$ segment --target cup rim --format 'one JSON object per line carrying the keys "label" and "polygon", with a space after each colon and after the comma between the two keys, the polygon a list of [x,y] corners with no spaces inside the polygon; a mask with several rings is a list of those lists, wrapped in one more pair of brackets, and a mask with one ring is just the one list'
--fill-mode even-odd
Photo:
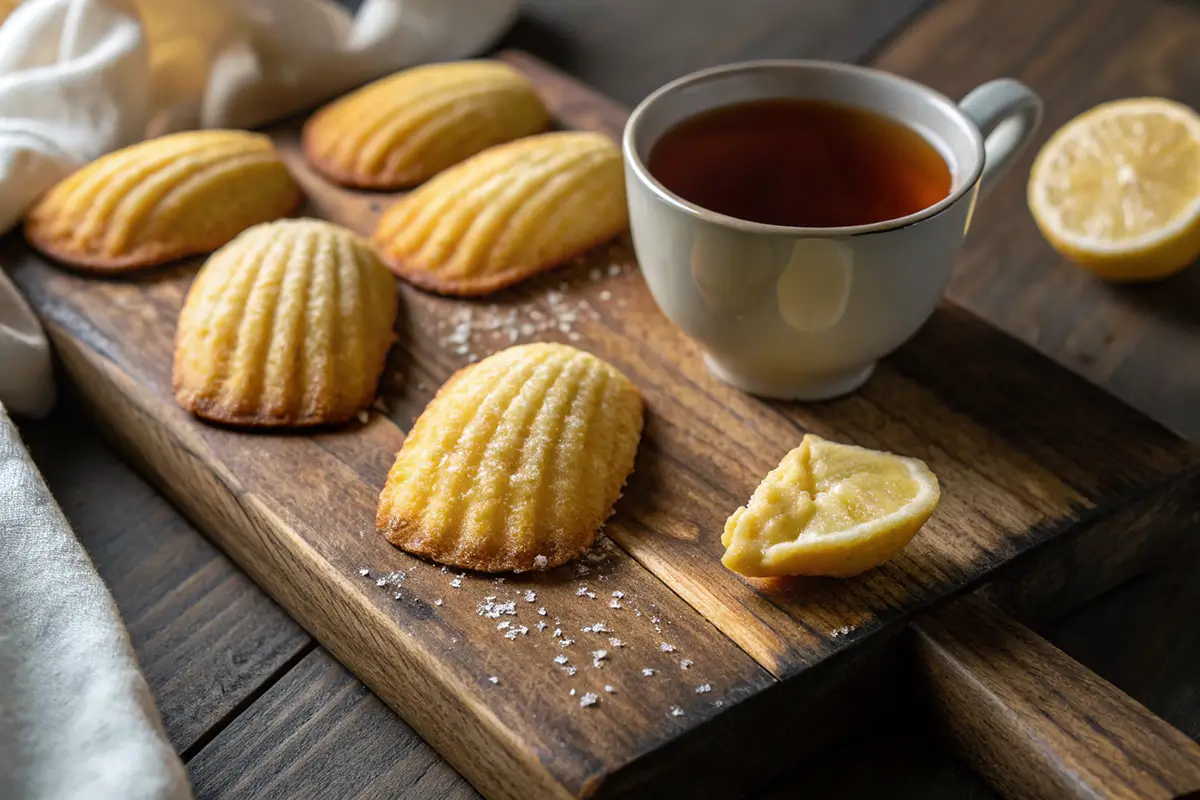
{"label": "cup rim", "polygon": [[[634,109],[627,120],[622,136],[622,147],[625,159],[639,179],[660,198],[684,213],[702,220],[750,233],[802,236],[852,236],[890,231],[920,223],[945,211],[969,193],[978,183],[985,165],[984,139],[977,126],[956,103],[940,92],[914,80],[870,67],[817,59],[763,59],[739,62],[698,70],[666,83],[644,98]],[[730,72],[803,68],[845,72],[906,87],[925,96],[944,113],[962,123],[972,141],[976,154],[974,167],[958,188],[936,203],[906,216],[863,225],[828,227],[785,226],[746,220],[716,212],[687,200],[668,189],[652,175],[637,151],[635,140],[639,124],[649,108],[666,95],[692,85]]]}

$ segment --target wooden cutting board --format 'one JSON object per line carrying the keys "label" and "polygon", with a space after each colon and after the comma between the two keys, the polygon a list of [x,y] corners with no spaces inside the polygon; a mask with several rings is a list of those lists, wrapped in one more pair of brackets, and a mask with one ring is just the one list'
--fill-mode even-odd
{"label": "wooden cutting board", "polygon": [[[489,797],[520,798],[726,792],[747,788],[865,720],[899,685],[895,646],[907,620],[935,603],[984,584],[993,597],[1027,614],[1054,613],[1112,585],[1200,519],[1200,452],[1165,430],[953,305],[945,306],[852,397],[816,404],[766,403],[717,382],[705,371],[698,349],[663,318],[650,298],[625,239],[514,290],[475,302],[433,297],[403,284],[399,338],[381,385],[382,404],[361,423],[305,434],[239,432],[202,424],[174,404],[170,384],[174,323],[199,259],[119,280],[86,278],[48,264],[10,235],[0,257],[45,321],[64,364],[104,426],[141,468],[266,590]],[[466,576],[408,556],[385,542],[373,529],[377,495],[405,432],[442,382],[462,365],[515,342],[565,340],[614,362],[639,386],[647,402],[647,421],[635,471],[602,540],[584,560],[535,577]],[[939,510],[910,546],[887,565],[852,580],[748,581],[722,568],[719,538],[725,519],[808,430],[831,439],[922,457],[940,477],[943,495]],[[298,151],[298,120],[272,133],[310,199],[306,212],[367,233],[390,197],[337,189],[309,171]],[[529,74],[561,125],[619,134],[625,111],[521,53],[503,56]]]}

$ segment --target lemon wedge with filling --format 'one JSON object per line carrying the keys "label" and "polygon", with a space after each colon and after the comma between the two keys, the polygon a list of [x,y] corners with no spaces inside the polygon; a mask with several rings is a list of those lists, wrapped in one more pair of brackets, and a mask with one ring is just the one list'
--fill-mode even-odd
{"label": "lemon wedge with filling", "polygon": [[1200,254],[1200,115],[1185,105],[1159,98],[1137,98],[1102,104],[1068,122],[1049,139],[1034,161],[1026,195],[1033,217],[1050,244],[1060,253],[1106,279],[1126,281],[1152,280],[1167,277],[1193,262]]}
{"label": "lemon wedge with filling", "polygon": [[759,484],[747,506],[739,508],[727,521],[721,541],[727,550],[722,560],[726,567],[748,577],[773,577],[792,575],[853,576],[886,562],[908,544],[934,511],[940,496],[937,478],[921,460],[831,442],[810,434]]}

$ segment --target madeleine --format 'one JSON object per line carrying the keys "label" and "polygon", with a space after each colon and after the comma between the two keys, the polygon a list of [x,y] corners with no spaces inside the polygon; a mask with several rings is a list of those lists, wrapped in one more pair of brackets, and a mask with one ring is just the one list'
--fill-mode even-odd
{"label": "madeleine", "polygon": [[208,259],[189,290],[177,327],[173,380],[178,404],[201,417],[224,423],[255,426],[305,426],[345,421],[372,404],[392,340],[398,306],[395,282],[364,240],[349,231],[324,221],[301,219],[264,224],[248,230]]}

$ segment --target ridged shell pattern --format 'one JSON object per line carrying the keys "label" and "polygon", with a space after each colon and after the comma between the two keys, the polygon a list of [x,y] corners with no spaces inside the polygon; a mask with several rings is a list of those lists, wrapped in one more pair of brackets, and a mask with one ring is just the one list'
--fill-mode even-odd
{"label": "ridged shell pattern", "polygon": [[612,509],[633,466],[643,422],[641,397],[621,371],[595,356],[562,344],[538,343],[508,348],[460,371],[445,384],[415,424],[398,455],[381,496],[376,526],[389,541],[408,551],[448,565],[482,571],[522,571],[554,567],[585,552]]}
{"label": "ridged shell pattern", "polygon": [[190,289],[177,328],[173,383],[179,404],[203,417],[233,425],[298,426],[345,421],[372,403],[390,345],[398,307],[395,282],[364,240],[347,230],[319,220],[283,220],[249,229],[208,259]]}
{"label": "ridged shell pattern", "polygon": [[151,266],[186,256],[216,250],[249,226],[283,217],[301,201],[300,191],[265,135],[239,131],[210,130],[172,134],[115,151],[78,170],[51,189],[29,212],[25,232],[31,244],[54,258],[84,268],[113,271]]}
{"label": "ridged shell pattern", "polygon": [[357,188],[395,189],[413,186],[488,147],[540,132],[549,125],[549,115],[528,80],[512,67],[497,61],[482,60],[436,64],[412,68],[374,82],[323,107],[308,120],[303,131],[304,152],[312,165],[332,180]]}
{"label": "ridged shell pattern", "polygon": [[422,287],[445,294],[476,295],[494,291],[562,263],[620,233],[628,224],[621,156],[614,144],[602,134],[586,132],[557,132],[534,136],[490,149],[442,173],[389,208],[381,218],[373,239],[385,263],[402,277]]}

